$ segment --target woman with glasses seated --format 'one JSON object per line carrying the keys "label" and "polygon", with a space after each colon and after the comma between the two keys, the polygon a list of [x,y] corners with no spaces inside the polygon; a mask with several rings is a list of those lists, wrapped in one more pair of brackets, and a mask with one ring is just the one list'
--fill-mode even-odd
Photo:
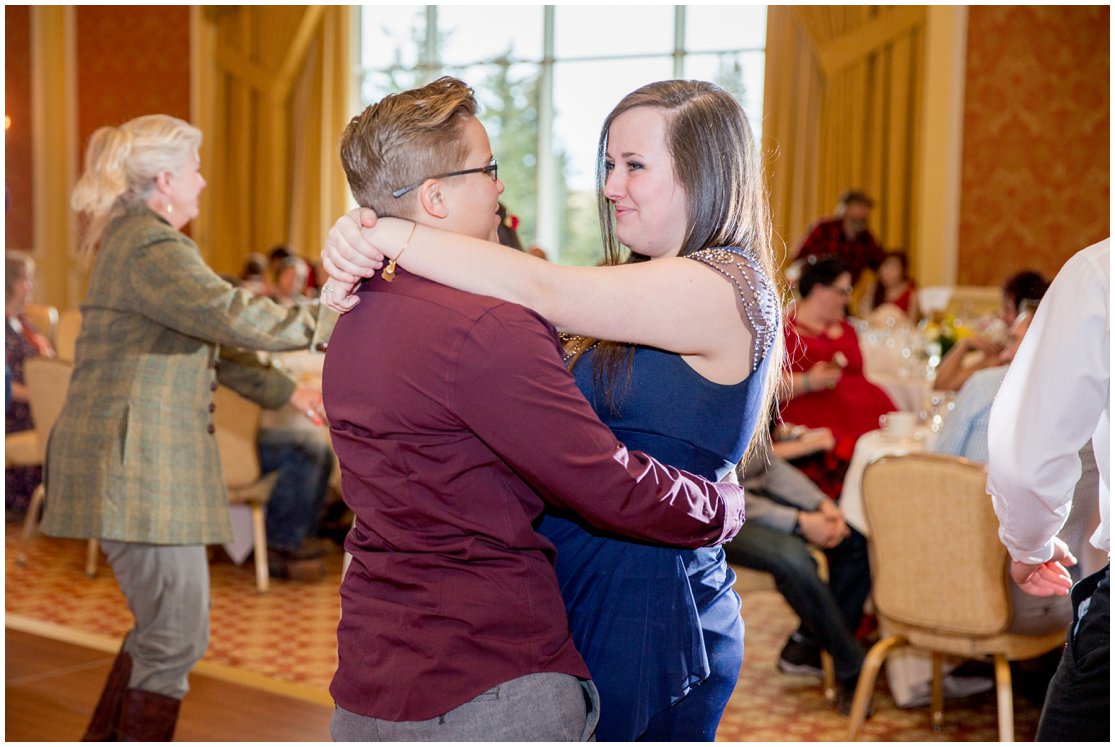
{"label": "woman with glasses seated", "polygon": [[[697,81],[663,81],[644,86],[625,97],[608,116],[601,131],[597,163],[598,202],[604,237],[606,267],[566,267],[487,242],[392,218],[381,218],[364,238],[355,219],[375,220],[368,210],[341,218],[331,232],[322,258],[333,277],[321,299],[339,310],[352,307],[344,291],[389,260],[384,273],[400,268],[447,285],[525,305],[576,337],[564,348],[574,379],[601,419],[621,441],[671,465],[713,479],[724,478],[756,439],[762,438],[782,360],[779,293],[772,269],[771,230],[758,150],[743,110],[729,94],[713,84]],[[549,511],[538,528],[557,548],[555,568],[568,612],[572,636],[600,692],[598,741],[711,741],[739,674],[743,651],[740,603],[721,547],[684,550],[640,544],[592,529],[571,516]]]}
{"label": "woman with glasses seated", "polygon": [[851,273],[841,261],[831,255],[804,263],[798,285],[800,299],[788,309],[784,322],[788,368],[792,386],[789,398],[783,405],[782,416],[785,421],[814,428],[830,428],[835,438],[835,446],[831,451],[809,457],[797,465],[833,499],[838,498],[856,441],[863,433],[878,428],[880,415],[897,409],[886,393],[866,378],[857,333],[844,317],[852,289]]}

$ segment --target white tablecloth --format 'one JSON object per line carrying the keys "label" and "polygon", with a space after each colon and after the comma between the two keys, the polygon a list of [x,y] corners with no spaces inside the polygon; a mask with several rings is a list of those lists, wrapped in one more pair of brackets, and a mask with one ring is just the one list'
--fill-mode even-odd
{"label": "white tablecloth", "polygon": [[924,451],[929,448],[936,435],[927,428],[919,427],[915,438],[900,439],[890,436],[881,430],[871,431],[861,436],[857,441],[849,467],[845,476],[840,501],[840,505],[847,523],[866,536],[868,532],[863,510],[861,489],[863,472],[868,464],[875,458],[886,455],[897,455]]}
{"label": "white tablecloth", "polygon": [[865,376],[872,382],[884,389],[898,408],[903,411],[918,412],[922,409],[926,396],[932,390],[932,384],[927,375],[927,363],[917,349],[919,334],[916,330],[900,330],[889,332],[878,330],[868,330],[861,333],[859,337]]}

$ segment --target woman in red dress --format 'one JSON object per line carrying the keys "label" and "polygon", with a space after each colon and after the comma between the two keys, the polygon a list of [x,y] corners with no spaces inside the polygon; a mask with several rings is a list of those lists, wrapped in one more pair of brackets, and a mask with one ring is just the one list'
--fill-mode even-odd
{"label": "woman in red dress", "polygon": [[832,450],[806,459],[799,467],[817,483],[826,494],[835,499],[839,497],[843,479],[857,439],[865,432],[878,428],[880,415],[897,409],[886,393],[865,377],[858,338],[854,329],[845,319],[845,308],[852,289],[851,274],[840,261],[832,257],[823,257],[804,266],[798,285],[801,299],[788,310],[784,325],[788,366],[792,381],[792,393],[782,407],[781,415],[785,422],[808,426],[830,428],[836,443]]}

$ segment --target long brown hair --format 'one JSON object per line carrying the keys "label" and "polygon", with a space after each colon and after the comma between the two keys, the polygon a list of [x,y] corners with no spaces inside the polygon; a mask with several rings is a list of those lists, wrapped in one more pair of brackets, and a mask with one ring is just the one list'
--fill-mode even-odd
{"label": "long brown hair", "polygon": [[[731,95],[713,83],[702,81],[669,80],[648,84],[625,96],[609,114],[601,127],[596,163],[596,187],[605,266],[648,261],[648,257],[627,251],[616,238],[614,207],[604,194],[606,174],[605,161],[610,127],[618,116],[636,107],[653,107],[663,112],[667,120],[667,146],[672,158],[674,177],[687,194],[686,230],[679,256],[714,247],[744,247],[752,250],[776,295],[771,222],[758,147],[742,107]],[[629,386],[634,349],[632,344],[573,337],[567,347],[571,368],[585,351],[595,346],[593,378],[612,409]],[[766,355],[773,356],[768,367],[762,412],[769,412],[781,371],[783,342],[780,334]],[[766,433],[765,426],[756,431]]]}

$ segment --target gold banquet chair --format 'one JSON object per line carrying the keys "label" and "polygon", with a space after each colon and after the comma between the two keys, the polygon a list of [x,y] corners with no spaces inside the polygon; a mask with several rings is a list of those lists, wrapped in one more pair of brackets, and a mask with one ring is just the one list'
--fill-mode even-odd
{"label": "gold banquet chair", "polygon": [[258,451],[258,435],[261,413],[260,405],[243,398],[226,386],[219,386],[214,393],[214,423],[222,470],[227,487],[231,504],[246,504],[251,512],[253,535],[253,549],[257,588],[260,593],[269,591],[269,572],[264,510],[278,476],[277,471],[262,475]]}
{"label": "gold banquet chair", "polygon": [[[29,463],[43,465],[48,437],[65,403],[72,371],[72,364],[64,361],[36,356],[25,361],[25,377],[31,414],[35,424],[34,430],[29,432],[34,435],[34,460]],[[40,484],[32,495],[24,523],[21,541],[16,558],[17,565],[21,567],[26,564],[28,549],[38,527],[39,515],[45,496],[44,486]],[[97,572],[99,549],[96,539],[89,539],[87,543],[85,571],[91,579]]]}
{"label": "gold banquet chair", "polygon": [[[768,572],[732,564],[732,569],[737,575],[736,591],[743,598],[748,592],[767,591],[778,591],[773,575]],[[821,654],[823,695],[830,704],[836,701],[836,684],[834,660],[827,650],[822,649]],[[829,570],[827,557],[821,549],[808,543],[808,549],[816,564],[819,578],[827,584],[829,580]]]}
{"label": "gold banquet chair", "polygon": [[61,311],[55,330],[55,337],[54,342],[57,355],[60,360],[67,361],[71,363],[75,362],[76,348],[76,342],[81,330],[82,320],[82,312],[78,309],[74,308]]}
{"label": "gold banquet chair", "polygon": [[1013,741],[1014,733],[1010,661],[1033,658],[1061,646],[1066,638],[1063,630],[1044,635],[1026,635],[1009,632],[1012,618],[1007,551],[998,538],[998,521],[986,490],[986,466],[958,457],[921,453],[898,456],[883,456],[870,463],[863,474],[862,498],[869,531],[868,542],[875,609],[882,629],[889,633],[869,650],[857,686],[850,717],[848,739],[855,740],[861,730],[879,669],[892,649],[907,645],[932,653],[931,718],[935,729],[943,723],[942,656],[993,659],[996,679],[1000,741]]}
{"label": "gold banquet chair", "polygon": [[37,332],[45,337],[53,347],[56,343],[56,329],[59,318],[59,313],[56,307],[49,305],[33,303],[29,303],[25,305],[23,314]]}

